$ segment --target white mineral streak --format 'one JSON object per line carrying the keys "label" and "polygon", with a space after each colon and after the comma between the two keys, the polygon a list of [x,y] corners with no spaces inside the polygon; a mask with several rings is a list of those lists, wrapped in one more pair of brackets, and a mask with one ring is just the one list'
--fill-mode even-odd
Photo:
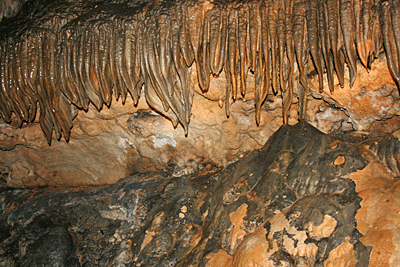
{"label": "white mineral streak", "polygon": [[177,144],[172,133],[168,133],[166,134],[162,134],[155,136],[154,135],[152,136],[153,142],[155,148],[160,148],[166,145],[170,145],[174,147],[176,147],[176,143]]}

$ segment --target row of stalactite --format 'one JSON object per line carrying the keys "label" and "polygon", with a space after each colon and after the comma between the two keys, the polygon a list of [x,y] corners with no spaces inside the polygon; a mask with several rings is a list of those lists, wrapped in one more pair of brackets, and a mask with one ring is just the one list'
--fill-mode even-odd
{"label": "row of stalactite", "polygon": [[[174,126],[181,124],[187,134],[190,119],[193,93],[193,85],[190,81],[190,67],[195,63],[200,90],[207,91],[210,85],[210,78],[224,72],[227,82],[225,93],[226,111],[229,117],[229,102],[246,93],[246,80],[250,71],[255,77],[255,94],[256,122],[259,123],[261,105],[270,91],[283,94],[283,123],[287,123],[288,110],[292,102],[294,82],[298,82],[300,103],[299,112],[300,118],[304,118],[307,83],[307,70],[312,67],[318,75],[319,87],[323,91],[323,78],[326,74],[330,92],[334,92],[334,77],[343,88],[345,67],[349,68],[350,86],[354,83],[357,73],[357,59],[367,69],[383,49],[386,54],[389,69],[398,86],[400,78],[400,0],[383,1],[375,0],[266,0],[268,1],[170,2],[151,1],[146,3],[130,1],[72,3],[58,0],[36,12],[21,11],[23,18],[3,21],[1,26],[0,49],[0,115],[9,123],[13,112],[20,126],[35,119],[38,105],[40,111],[39,122],[50,144],[53,132],[58,140],[63,135],[68,142],[73,119],[78,109],[87,110],[90,102],[99,110],[105,105],[110,107],[113,94],[124,101],[130,95],[137,104],[142,88],[147,102],[151,107],[171,120]],[[299,72],[298,79],[293,77],[296,67]]]}

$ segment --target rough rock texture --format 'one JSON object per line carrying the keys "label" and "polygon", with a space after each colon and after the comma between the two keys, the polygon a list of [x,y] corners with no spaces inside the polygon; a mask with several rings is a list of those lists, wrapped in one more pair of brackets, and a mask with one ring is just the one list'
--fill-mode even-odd
{"label": "rough rock texture", "polygon": [[191,125],[188,137],[186,137],[182,128],[174,129],[168,120],[148,108],[142,100],[136,109],[129,99],[123,106],[120,101],[113,103],[112,107],[98,112],[92,109],[87,113],[81,111],[75,120],[69,143],[62,141],[53,143],[49,146],[42,134],[38,123],[18,129],[6,124],[1,124],[0,147],[0,164],[3,170],[3,175],[9,186],[67,185],[98,184],[110,184],[133,173],[154,171],[158,169],[171,169],[178,175],[194,171],[208,164],[219,168],[229,161],[235,160],[247,151],[251,151],[262,146],[272,134],[282,124],[281,109],[273,107],[272,111],[262,113],[262,121],[258,127],[254,120],[254,102],[238,100],[232,107],[232,115],[227,119],[224,109],[220,108],[216,102],[210,101],[200,95],[195,95]]}
{"label": "rough rock texture", "polygon": [[[140,99],[138,106],[134,106],[131,99],[127,99],[125,104],[114,100],[110,108],[105,108],[99,112],[92,108],[88,112],[80,111],[74,122],[69,143],[62,141],[48,145],[37,122],[20,128],[0,122],[0,166],[3,180],[8,186],[25,187],[44,185],[88,185],[111,184],[131,174],[160,170],[173,171],[175,176],[198,170],[206,166],[219,167],[242,156],[246,152],[261,148],[272,134],[282,123],[282,97],[269,95],[262,107],[260,125],[255,124],[254,87],[254,79],[249,75],[246,98],[237,100],[231,104],[231,116],[227,118],[224,108],[219,106],[221,91],[227,81],[222,77],[212,79],[209,93],[201,94],[198,85],[195,90],[189,135],[185,137],[183,129],[179,127],[174,129],[169,120],[149,109],[144,99]],[[323,132],[340,134],[346,132],[377,137],[393,132],[400,127],[399,116],[399,95],[382,56],[380,61],[376,60],[369,73],[365,69],[359,68],[358,77],[352,88],[336,86],[333,95],[325,90],[323,94],[319,94],[314,80],[310,80],[307,120]],[[291,107],[289,123],[293,124],[297,122],[297,103]],[[192,80],[198,79],[193,70]]]}
{"label": "rough rock texture", "polygon": [[275,133],[261,150],[257,150],[219,171],[215,171],[205,168],[196,173],[175,177],[166,172],[130,176],[109,187],[95,188],[80,187],[62,191],[54,188],[20,189],[3,188],[1,193],[0,242],[0,266],[252,266],[274,266],[278,264],[285,266],[339,266],[375,266],[382,263],[386,266],[398,266],[400,253],[398,225],[400,221],[399,184],[390,171],[373,152],[372,145],[361,145],[349,138],[343,141],[324,134],[305,122],[292,126],[284,125]]}
{"label": "rough rock texture", "polygon": [[[285,1],[183,1],[123,0],[80,1],[54,0],[0,0],[0,19],[5,18],[1,25],[0,44],[0,117],[12,124],[0,123],[0,161],[1,183],[16,187],[31,187],[43,185],[98,185],[111,184],[131,174],[162,170],[172,172],[175,177],[205,168],[219,168],[250,151],[261,148],[282,123],[282,114],[289,115],[289,124],[297,123],[300,91],[299,79],[308,93],[307,121],[325,133],[364,135],[373,138],[380,138],[399,129],[399,95],[395,85],[399,80],[397,50],[393,48],[400,40],[396,22],[398,11],[397,1],[342,1],[340,10],[333,7],[335,1]],[[332,52],[324,51],[323,45],[328,27]],[[327,28],[321,24],[316,34],[316,7],[320,19],[328,21]],[[131,90],[126,90],[138,70],[142,76]],[[138,106],[128,97],[124,106],[121,102],[130,93],[136,99],[141,91]],[[180,124],[176,130],[165,117],[177,119],[178,115]],[[63,134],[66,140],[72,126],[70,142],[55,142]],[[274,87],[266,94],[267,86],[261,86],[264,75],[267,83]],[[200,34],[199,30],[210,24],[210,34]],[[256,125],[256,109],[261,108],[260,125]],[[171,98],[170,111],[166,111],[164,98]],[[280,55],[273,64],[262,62],[271,58],[271,62],[279,51]],[[173,63],[167,55],[173,42]],[[187,128],[190,119],[189,136],[185,137],[182,127]],[[42,129],[52,144],[48,146],[42,134]],[[230,117],[226,118],[226,104],[230,104]],[[156,79],[160,73],[173,79]],[[357,25],[352,38],[350,24]],[[282,90],[286,88],[286,101],[282,101]],[[127,66],[136,66],[134,76]],[[232,101],[233,91],[238,92],[236,101]],[[24,7],[16,17],[10,18],[17,13],[24,2]],[[269,33],[262,28],[257,25],[269,26]],[[292,104],[290,111],[282,110],[282,106],[288,107]],[[74,120],[76,108],[82,109]],[[355,21],[346,25],[347,20],[355,17]],[[100,114],[92,106],[102,107]],[[113,78],[109,75],[114,66]],[[84,113],[91,100],[89,111]],[[292,84],[294,96],[292,100],[291,94]],[[241,96],[246,87],[245,97]],[[27,125],[22,122],[35,122]]]}
{"label": "rough rock texture", "polygon": [[27,0],[1,0],[0,3],[0,21],[6,18],[8,18],[12,17],[17,14],[20,9],[22,6]]}
{"label": "rough rock texture", "polygon": [[[309,105],[309,121],[315,126],[324,132],[329,133],[339,130],[344,131],[355,130],[361,133],[368,134],[375,132],[379,132],[382,134],[386,132],[392,132],[399,127],[397,116],[400,114],[399,95],[398,91],[391,75],[387,70],[387,64],[384,56],[382,54],[369,71],[359,65],[357,78],[352,88],[347,83],[343,88],[336,84],[334,93],[331,94],[327,89],[321,95],[318,91],[318,84],[315,78],[310,80],[310,91],[313,97],[317,99],[322,99],[325,103],[311,102]],[[396,117],[393,122],[385,123],[388,125],[392,124],[393,129],[380,129],[378,125],[382,125],[382,121],[386,121],[394,117]],[[325,88],[328,88],[326,81]],[[346,76],[346,81],[350,77]]]}

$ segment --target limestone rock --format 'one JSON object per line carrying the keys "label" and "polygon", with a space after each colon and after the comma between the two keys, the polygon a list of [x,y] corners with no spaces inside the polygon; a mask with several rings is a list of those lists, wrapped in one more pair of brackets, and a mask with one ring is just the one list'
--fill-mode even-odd
{"label": "limestone rock", "polygon": [[318,91],[317,77],[310,80],[310,92],[313,98],[324,100],[317,104],[310,104],[312,111],[308,113],[310,116],[309,120],[312,124],[326,133],[338,130],[344,131],[355,130],[360,132],[369,133],[373,132],[376,122],[387,120],[399,115],[400,109],[399,96],[398,89],[393,81],[392,77],[388,71],[385,57],[381,56],[372,65],[371,70],[366,70],[360,63],[358,66],[358,73],[356,81],[352,87],[349,86],[349,77],[347,72],[345,77],[346,79],[345,87],[341,88],[337,82],[333,93],[329,93],[327,82],[325,84],[325,90],[321,95]]}
{"label": "limestone rock", "polygon": [[[226,80],[222,75],[212,79],[210,90],[206,93],[201,92],[197,84],[195,73],[192,69],[192,79],[195,91],[189,133],[187,138],[179,125],[175,130],[169,120],[150,109],[143,97],[137,107],[129,97],[124,104],[114,99],[110,108],[105,108],[99,112],[92,106],[88,112],[80,111],[75,119],[69,143],[53,141],[50,147],[47,143],[38,123],[26,125],[20,129],[11,124],[0,123],[0,170],[3,176],[1,180],[9,186],[26,187],[45,185],[90,185],[111,184],[131,174],[151,172],[158,170],[172,170],[175,175],[187,174],[203,168],[222,167],[228,162],[236,160],[248,152],[261,148],[268,139],[282,124],[282,99],[280,95],[269,94],[261,109],[261,120],[258,126],[255,121],[254,92],[254,77],[250,73],[247,80],[247,94],[231,103],[231,110],[229,119],[226,115],[224,100],[220,99]],[[337,133],[352,132],[369,136],[383,136],[400,128],[398,94],[383,58],[375,61],[370,72],[360,69],[356,83],[351,89],[336,86],[333,95],[326,91],[322,94],[317,93],[315,80],[310,79],[310,86],[308,106],[308,121],[325,133]],[[295,100],[290,111],[289,124],[295,124],[298,119],[298,106]]]}
{"label": "limestone rock", "polygon": [[[124,179],[111,186],[94,188],[80,187],[63,190],[50,187],[39,189],[22,189],[3,188],[0,194],[2,205],[0,220],[0,262],[9,266],[17,266],[23,263],[31,266],[45,259],[59,266],[185,266],[246,266],[254,262],[262,266],[273,266],[279,263],[293,266],[334,266],[339,262],[344,266],[375,266],[384,262],[386,266],[398,266],[400,253],[398,241],[400,216],[398,181],[366,145],[340,140],[324,134],[306,123],[300,123],[294,126],[282,126],[270,139],[262,149],[254,151],[236,162],[228,165],[221,171],[203,169],[197,172],[173,178],[172,173],[162,172],[150,174],[137,174]],[[63,240],[63,245],[53,249],[46,249],[54,246],[59,240]]]}
{"label": "limestone rock", "polygon": [[174,128],[170,121],[151,110],[142,98],[136,108],[129,98],[124,105],[119,101],[114,101],[110,109],[105,109],[99,112],[92,108],[87,112],[80,111],[74,122],[69,143],[53,141],[49,147],[37,122],[19,129],[7,124],[1,123],[0,142],[0,164],[3,170],[3,174],[8,186],[25,187],[44,185],[74,185],[111,184],[133,173],[141,173],[163,169],[173,169],[177,175],[192,172],[207,166],[221,167],[229,161],[235,160],[245,153],[261,147],[282,123],[280,108],[262,112],[262,120],[259,126],[255,123],[254,102],[239,100],[232,104],[232,114],[228,119],[225,110],[219,107],[217,102],[211,101],[199,95],[195,95],[189,134],[186,138],[182,127]]}

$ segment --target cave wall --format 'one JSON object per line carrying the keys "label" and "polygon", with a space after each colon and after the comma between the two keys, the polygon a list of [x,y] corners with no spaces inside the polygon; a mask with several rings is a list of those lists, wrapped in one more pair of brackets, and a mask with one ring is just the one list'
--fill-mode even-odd
{"label": "cave wall", "polygon": [[[361,17],[362,36],[357,28],[350,36],[338,24],[338,59],[331,48],[322,71],[311,47],[313,35],[305,32],[296,52],[304,55],[291,64],[290,43],[280,42],[284,58],[277,56],[278,64],[269,63],[260,69],[261,52],[252,53],[263,46],[254,46],[254,32],[249,35],[248,53],[233,72],[226,68],[215,73],[215,55],[197,53],[191,65],[184,62],[186,42],[180,42],[180,64],[176,71],[187,71],[176,79],[175,96],[159,84],[155,77],[129,91],[121,67],[111,79],[112,87],[93,86],[104,76],[83,76],[86,70],[81,63],[92,58],[91,48],[77,56],[74,82],[78,82],[79,101],[62,83],[59,75],[68,73],[58,63],[65,47],[80,48],[88,39],[94,44],[102,43],[87,32],[88,25],[107,25],[101,30],[113,30],[131,14],[120,9],[139,10],[136,14],[149,16],[141,30],[151,29],[157,38],[157,29],[151,24],[160,13],[165,20],[174,6],[162,1],[31,1],[18,13],[17,3],[0,12],[5,19],[0,26],[0,112],[3,119],[0,125],[0,266],[39,265],[84,266],[246,266],[250,264],[300,266],[399,266],[399,183],[400,171],[398,67],[398,2],[344,1],[263,1],[270,7],[296,6],[302,9],[303,31],[311,26],[305,22],[315,19],[312,8],[336,4],[341,7],[335,15]],[[201,2],[201,11],[215,15],[215,10],[235,14],[230,8],[245,9],[259,4],[251,1]],[[233,75],[243,75],[243,61],[245,66],[246,94],[234,94]],[[142,77],[145,81],[164,65],[144,67]],[[291,26],[290,12],[280,17],[280,29]],[[164,48],[152,39],[154,57]],[[204,40],[207,47],[212,47],[220,35]],[[24,48],[32,47],[27,61],[23,61]],[[29,65],[35,75],[31,76],[21,67]],[[121,49],[120,38],[110,38]],[[206,60],[199,71],[199,56]],[[113,54],[106,65],[115,63]],[[374,25],[366,28],[365,18]],[[202,87],[208,78],[209,84],[207,90]],[[97,65],[90,63],[88,69],[94,70]],[[237,90],[244,88],[238,79]],[[56,38],[49,30],[60,33]],[[0,7],[12,2],[2,1]],[[192,1],[184,1],[191,8]]]}
{"label": "cave wall", "polygon": [[[0,157],[3,184],[10,186],[70,185],[111,184],[126,176],[138,172],[142,173],[163,170],[171,171],[177,176],[197,171],[203,169],[218,168],[241,157],[251,151],[261,148],[268,139],[282,124],[282,115],[281,98],[270,95],[262,106],[260,125],[254,123],[255,107],[252,99],[239,100],[232,104],[230,118],[226,116],[225,110],[218,105],[218,86],[213,87],[219,80],[222,84],[225,80],[221,77],[212,82],[208,97],[195,93],[193,102],[191,126],[187,138],[182,128],[175,129],[169,121],[155,112],[141,99],[137,108],[129,98],[124,105],[116,100],[111,107],[98,111],[92,107],[88,112],[80,111],[74,121],[70,142],[54,142],[49,146],[37,122],[19,128],[12,124],[2,123],[0,141],[2,151]],[[309,91],[307,121],[325,133],[340,135],[347,133],[359,137],[378,138],[399,129],[399,99],[397,90],[382,56],[382,61],[376,62],[369,72],[361,69],[355,84],[352,88],[336,86],[335,93],[324,92],[320,94],[317,89]],[[289,119],[289,124],[295,124],[298,119],[297,103],[292,106]],[[314,79],[310,79],[311,89],[316,83]],[[248,87],[252,87],[250,78]]]}
{"label": "cave wall", "polygon": [[[302,118],[326,133],[342,134],[349,132],[356,136],[379,137],[398,129],[397,53],[395,48],[398,35],[396,26],[397,2],[356,1],[346,8],[348,1],[278,1],[244,2],[240,1],[182,2],[180,8],[175,2],[131,1],[33,1],[19,1],[20,10],[9,3],[10,11],[1,24],[0,97],[2,122],[0,164],[3,184],[14,186],[108,184],[133,173],[165,169],[177,176],[205,168],[221,167],[262,146],[282,123],[294,124]],[[315,8],[327,7],[332,4],[337,5],[331,13],[338,17],[330,22],[327,11],[319,12],[318,18],[323,20],[316,33],[310,24],[315,18]],[[343,21],[347,18],[355,18],[354,24],[349,36]],[[332,42],[332,36],[322,30],[330,28],[338,35],[337,43]],[[174,86],[168,80],[165,71],[170,71]],[[285,28],[273,28],[274,21]],[[169,32],[165,25],[178,27]],[[284,10],[285,16],[273,17]],[[150,34],[154,40],[142,39]],[[296,7],[302,16],[292,12]],[[105,33],[111,34],[109,39],[104,38]],[[131,88],[129,80],[136,85]]]}
{"label": "cave wall", "polygon": [[138,174],[127,177],[110,186],[85,186],[64,188],[46,187],[27,189],[16,188],[0,189],[0,266],[179,266],[235,267],[254,266],[399,266],[400,260],[399,224],[400,220],[399,185],[398,172],[374,153],[378,149],[378,155],[395,153],[399,147],[398,133],[373,144],[360,144],[357,139],[347,138],[343,140],[324,134],[304,121],[292,126],[282,125],[262,148],[251,153],[219,170],[203,169],[195,173],[176,177],[165,171],[148,174]]}

